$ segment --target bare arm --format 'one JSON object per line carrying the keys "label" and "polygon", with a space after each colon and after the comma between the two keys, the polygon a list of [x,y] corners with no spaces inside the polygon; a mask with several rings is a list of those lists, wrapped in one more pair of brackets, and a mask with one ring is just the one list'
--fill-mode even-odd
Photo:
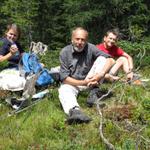
{"label": "bare arm", "polygon": [[129,67],[128,65],[129,69],[127,75],[127,80],[132,80],[133,78],[133,70],[132,72],[133,68],[133,60],[131,56],[124,52],[123,56],[124,56],[127,58],[128,62]]}
{"label": "bare arm", "polygon": [[94,86],[98,84],[98,83],[104,76],[108,71],[112,65],[114,61],[113,62],[112,58],[107,58],[106,62],[103,68],[100,72],[96,74],[92,77],[84,80],[78,80],[71,77],[67,77],[63,82],[63,83],[68,84],[75,86]]}
{"label": "bare arm", "polygon": [[129,71],[132,71],[133,67],[133,60],[131,56],[124,52],[123,55],[124,56],[128,59],[129,69]]}
{"label": "bare arm", "polygon": [[10,52],[4,56],[0,55],[0,62],[2,62],[9,59],[12,55],[13,56],[14,55]]}
{"label": "bare arm", "polygon": [[106,62],[102,70],[99,70],[101,71],[97,73],[91,78],[89,80],[88,86],[93,86],[97,85],[100,80],[104,78],[105,75],[109,70],[114,63],[114,60],[112,58],[108,58],[107,57]]}
{"label": "bare arm", "polygon": [[88,79],[84,80],[78,80],[71,77],[67,77],[63,82],[63,83],[68,84],[75,86],[86,86],[88,83]]}
{"label": "bare arm", "polygon": [[7,54],[3,56],[4,55],[0,55],[0,62],[2,62],[9,59],[10,58],[18,51],[18,48],[16,47],[11,46],[10,48],[10,52]]}

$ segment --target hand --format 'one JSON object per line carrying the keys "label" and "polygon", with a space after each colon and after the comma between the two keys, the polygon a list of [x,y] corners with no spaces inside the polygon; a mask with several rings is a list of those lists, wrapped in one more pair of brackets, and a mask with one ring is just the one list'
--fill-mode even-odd
{"label": "hand", "polygon": [[101,72],[99,73],[98,73],[93,76],[91,76],[85,79],[86,85],[92,87],[90,86],[95,86],[99,84],[99,82],[103,77],[104,79],[105,73],[106,72]]}
{"label": "hand", "polygon": [[99,83],[96,81],[91,81],[93,82],[89,82],[87,86],[89,87],[93,87],[98,85]]}
{"label": "hand", "polygon": [[104,72],[99,72],[101,73],[96,73],[93,77],[89,78],[92,80],[90,81],[95,81],[99,82],[100,80],[104,78],[105,74]]}
{"label": "hand", "polygon": [[99,77],[100,76],[96,75],[91,77],[87,79],[86,78],[87,84],[88,87],[92,87],[98,85],[99,83]]}
{"label": "hand", "polygon": [[18,50],[17,46],[14,44],[12,46],[11,44],[10,50],[11,54],[13,54],[14,55]]}
{"label": "hand", "polygon": [[131,72],[127,74],[127,81],[129,81],[133,79],[133,72]]}

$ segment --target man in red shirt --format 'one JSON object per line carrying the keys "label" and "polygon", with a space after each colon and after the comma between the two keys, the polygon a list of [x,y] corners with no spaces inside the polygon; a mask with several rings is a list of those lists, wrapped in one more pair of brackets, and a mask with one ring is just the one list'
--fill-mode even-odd
{"label": "man in red shirt", "polygon": [[96,45],[99,50],[101,50],[110,55],[114,58],[114,64],[112,68],[110,70],[108,74],[106,74],[105,78],[111,80],[109,81],[119,80],[119,77],[117,75],[119,69],[122,68],[124,72],[125,72],[127,76],[127,80],[132,80],[133,76],[133,71],[132,73],[133,67],[133,60],[131,56],[125,52],[120,48],[116,45],[118,38],[119,33],[118,32],[116,29],[112,29],[114,30],[109,30],[104,37],[103,42],[103,43]]}

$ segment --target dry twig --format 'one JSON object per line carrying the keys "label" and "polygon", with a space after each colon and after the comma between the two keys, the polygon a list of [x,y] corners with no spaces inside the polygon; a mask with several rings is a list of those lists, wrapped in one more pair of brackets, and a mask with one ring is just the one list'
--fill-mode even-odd
{"label": "dry twig", "polygon": [[116,86],[113,88],[114,83],[113,85],[112,83],[112,88],[110,88],[108,92],[100,97],[96,102],[97,110],[99,114],[100,118],[100,123],[99,127],[100,137],[101,137],[103,141],[106,145],[108,148],[108,149],[113,150],[115,150],[115,148],[113,144],[112,144],[104,137],[103,133],[102,129],[103,131],[103,115],[100,108],[100,102],[102,99],[110,94],[114,88],[118,87]]}

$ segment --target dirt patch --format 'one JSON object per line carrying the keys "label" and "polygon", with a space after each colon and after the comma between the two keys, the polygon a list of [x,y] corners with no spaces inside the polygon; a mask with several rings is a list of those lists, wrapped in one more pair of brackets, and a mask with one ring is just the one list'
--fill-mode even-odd
{"label": "dirt patch", "polygon": [[7,97],[8,97],[9,94],[10,96],[10,92],[9,91],[1,90],[0,91],[0,100],[5,99]]}
{"label": "dirt patch", "polygon": [[106,109],[103,111],[103,115],[104,114],[106,118],[112,119],[118,121],[123,121],[124,119],[128,119],[132,118],[132,111],[135,107],[135,105],[131,104],[125,104],[127,105],[120,104]]}

